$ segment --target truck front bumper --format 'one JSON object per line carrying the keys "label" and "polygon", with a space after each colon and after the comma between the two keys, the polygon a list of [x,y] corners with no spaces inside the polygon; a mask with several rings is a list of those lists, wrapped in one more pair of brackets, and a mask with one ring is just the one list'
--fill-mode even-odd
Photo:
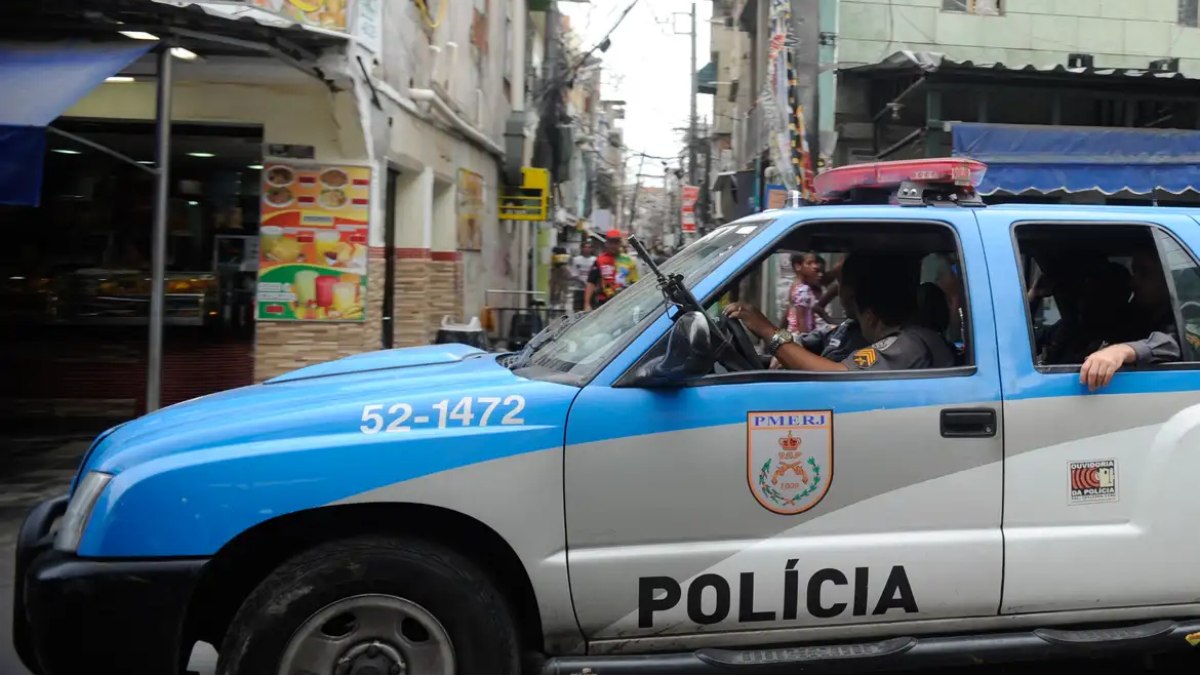
{"label": "truck front bumper", "polygon": [[67,508],[66,496],[42,502],[29,513],[20,530],[17,542],[13,596],[13,639],[18,655],[29,670],[37,675],[67,675],[81,673],[122,673],[144,675],[178,672],[184,656],[179,651],[189,600],[206,559],[111,560],[83,558],[53,550],[51,525]]}

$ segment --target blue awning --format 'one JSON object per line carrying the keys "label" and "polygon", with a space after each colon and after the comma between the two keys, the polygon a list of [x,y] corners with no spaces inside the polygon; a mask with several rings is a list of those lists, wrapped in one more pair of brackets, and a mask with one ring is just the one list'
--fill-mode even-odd
{"label": "blue awning", "polygon": [[118,73],[157,44],[151,41],[124,40],[119,42],[66,41],[37,43],[0,41],[0,124],[0,203],[28,205],[37,205],[40,200],[41,179],[45,148],[45,127],[112,75]]}
{"label": "blue awning", "polygon": [[989,166],[978,192],[987,196],[997,192],[1020,193],[1030,191],[1045,193],[1098,191],[1109,195],[1123,192],[1150,194],[1158,190],[1179,194],[1189,190],[1200,191],[1200,131],[1168,129],[1145,129],[956,123],[952,128],[953,154],[982,161]]}

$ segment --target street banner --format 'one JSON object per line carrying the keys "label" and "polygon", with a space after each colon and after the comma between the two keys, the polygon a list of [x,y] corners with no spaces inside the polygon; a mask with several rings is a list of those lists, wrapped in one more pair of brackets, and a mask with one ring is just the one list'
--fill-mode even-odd
{"label": "street banner", "polygon": [[262,171],[262,187],[257,300],[257,319],[275,321],[363,321],[367,279],[369,196],[371,173],[370,168],[358,167],[275,162],[266,164]]}
{"label": "street banner", "polygon": [[250,0],[253,6],[282,16],[302,25],[346,33],[348,26],[348,13],[347,8],[352,0]]}
{"label": "street banner", "polygon": [[700,188],[696,186],[685,185],[681,187],[681,231],[685,233],[696,233],[696,223],[695,208],[699,198]]}

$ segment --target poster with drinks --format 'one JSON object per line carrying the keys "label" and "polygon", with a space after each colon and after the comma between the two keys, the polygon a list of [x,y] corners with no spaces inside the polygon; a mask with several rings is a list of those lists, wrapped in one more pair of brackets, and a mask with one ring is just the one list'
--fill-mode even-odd
{"label": "poster with drinks", "polygon": [[257,319],[262,320],[295,321],[363,321],[367,271],[370,168],[322,165],[293,162],[268,162],[263,166],[257,297]]}

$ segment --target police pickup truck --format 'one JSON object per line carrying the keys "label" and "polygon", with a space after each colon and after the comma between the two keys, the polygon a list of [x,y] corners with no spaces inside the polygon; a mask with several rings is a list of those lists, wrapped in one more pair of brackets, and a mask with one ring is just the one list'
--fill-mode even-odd
{"label": "police pickup truck", "polygon": [[[496,354],[452,344],[379,351],[314,365],[257,384],[174,405],[111,429],[93,441],[68,494],[34,508],[19,534],[13,631],[20,657],[34,673],[180,673],[199,640],[218,648],[218,672],[230,675],[748,673],[854,671],[1182,649],[1200,624],[1200,262],[1200,211],[1146,207],[982,206],[974,189],[986,167],[967,159],[853,165],[824,173],[816,187],[829,203],[768,211],[718,227],[597,310],[553,323],[520,353]],[[798,347],[754,338],[721,304],[729,294],[753,304],[752,282],[777,254],[798,251],[906,259],[897,287],[937,286],[921,312],[953,352],[953,362],[885,368],[891,337],[856,350],[843,367],[809,370],[774,366],[773,357]],[[1104,348],[1139,343],[1139,316],[1162,319],[1153,326],[1173,349],[1125,349],[1128,358],[1081,377],[1081,363]],[[866,305],[848,297],[847,315]]]}

